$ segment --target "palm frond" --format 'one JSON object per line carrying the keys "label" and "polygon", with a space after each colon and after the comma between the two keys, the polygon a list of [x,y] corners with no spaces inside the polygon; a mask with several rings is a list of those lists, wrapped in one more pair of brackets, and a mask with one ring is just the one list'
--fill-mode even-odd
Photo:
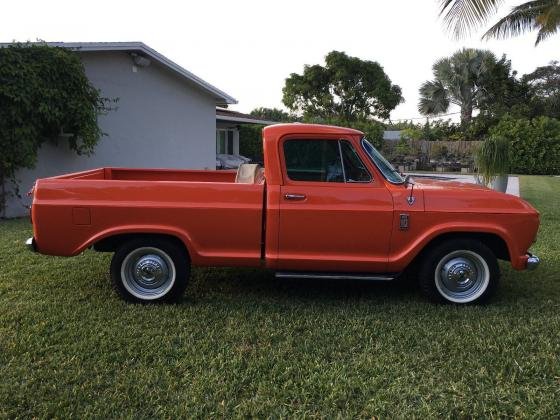
{"label": "palm frond", "polygon": [[537,34],[535,45],[536,46],[542,41],[557,33],[558,29],[557,27],[553,28],[554,29],[541,28]]}
{"label": "palm frond", "polygon": [[423,115],[435,115],[443,113],[447,111],[449,107],[450,101],[447,90],[439,80],[432,81],[425,81],[420,88],[420,98],[418,106],[419,112]]}
{"label": "palm frond", "polygon": [[537,0],[527,2],[513,8],[509,14],[502,18],[495,24],[483,35],[483,39],[495,38],[500,39],[517,36],[526,32],[535,30],[539,30],[536,42],[536,46],[542,40],[555,33],[560,23],[560,5],[557,0]]}
{"label": "palm frond", "polygon": [[560,2],[552,0],[547,8],[543,12],[543,13],[536,18],[537,24],[540,27],[535,44],[536,47],[540,42],[557,33],[560,26]]}
{"label": "palm frond", "polygon": [[476,29],[486,22],[488,18],[496,12],[498,7],[502,4],[504,0],[440,0],[440,16],[443,16],[443,23],[447,30],[453,34],[455,38],[460,38],[470,34],[475,29]]}

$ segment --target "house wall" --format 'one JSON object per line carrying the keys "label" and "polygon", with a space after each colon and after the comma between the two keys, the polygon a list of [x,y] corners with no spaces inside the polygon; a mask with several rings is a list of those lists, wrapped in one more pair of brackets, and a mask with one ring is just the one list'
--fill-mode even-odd
{"label": "house wall", "polygon": [[[106,166],[211,169],[215,168],[216,123],[214,98],[163,66],[153,62],[147,67],[134,67],[129,54],[125,52],[85,52],[81,55],[88,78],[101,92],[102,96],[119,99],[116,110],[99,117],[99,125],[107,135],[100,140],[92,156],[78,156],[61,141],[58,146],[48,144],[43,146],[39,152],[36,168],[32,170],[22,170],[16,175],[20,181],[20,192],[29,191],[35,179],[71,172]],[[25,206],[29,202],[24,193],[22,199],[10,198],[4,216],[13,217],[28,214]]]}

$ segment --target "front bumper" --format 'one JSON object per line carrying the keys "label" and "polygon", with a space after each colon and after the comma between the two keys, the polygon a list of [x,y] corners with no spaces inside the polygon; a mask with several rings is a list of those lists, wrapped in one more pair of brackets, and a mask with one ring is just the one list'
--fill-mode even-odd
{"label": "front bumper", "polygon": [[34,252],[38,252],[37,249],[36,245],[35,240],[32,236],[31,238],[28,238],[25,243],[27,248],[32,251]]}
{"label": "front bumper", "polygon": [[540,262],[540,261],[539,257],[530,253],[527,253],[528,259],[527,257],[526,268],[528,270],[534,270],[539,266]]}

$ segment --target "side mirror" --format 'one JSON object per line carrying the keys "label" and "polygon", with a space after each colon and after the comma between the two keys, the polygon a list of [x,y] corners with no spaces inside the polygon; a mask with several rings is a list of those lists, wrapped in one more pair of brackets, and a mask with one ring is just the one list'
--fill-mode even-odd
{"label": "side mirror", "polygon": [[405,186],[411,185],[413,186],[416,184],[411,176],[412,175],[406,175],[404,181]]}
{"label": "side mirror", "polygon": [[407,188],[409,184],[410,186],[411,184],[411,189],[410,194],[407,198],[407,201],[410,206],[412,206],[415,202],[415,198],[413,195],[414,187],[415,183],[413,179],[412,179],[410,175],[407,175],[404,180],[405,188]]}

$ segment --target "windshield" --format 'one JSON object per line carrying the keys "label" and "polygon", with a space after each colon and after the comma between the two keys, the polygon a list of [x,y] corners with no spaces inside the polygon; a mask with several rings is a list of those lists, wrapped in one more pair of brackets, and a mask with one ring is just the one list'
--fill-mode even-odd
{"label": "windshield", "polygon": [[395,184],[399,184],[404,183],[404,179],[396,169],[383,157],[367,139],[363,138],[362,141],[362,146],[368,156],[374,164],[382,173],[385,178],[390,182]]}

